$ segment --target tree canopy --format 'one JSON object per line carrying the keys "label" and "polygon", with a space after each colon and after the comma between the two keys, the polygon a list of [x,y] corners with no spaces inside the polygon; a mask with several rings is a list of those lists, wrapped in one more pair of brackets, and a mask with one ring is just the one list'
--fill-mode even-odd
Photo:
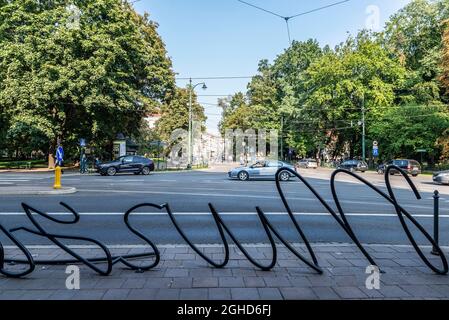
{"label": "tree canopy", "polygon": [[174,74],[163,43],[157,32],[157,25],[149,19],[148,15],[140,16],[125,2],[118,0],[56,0],[52,1],[14,0],[0,2],[0,103],[3,147],[25,153],[23,146],[29,145],[43,152],[52,152],[58,138],[69,149],[73,151],[79,138],[85,138],[98,147],[107,147],[118,132],[131,135],[138,131],[145,114],[161,106],[174,87]]}
{"label": "tree canopy", "polygon": [[[449,2],[445,0],[434,1],[414,0],[390,18],[382,32],[374,33],[364,30],[332,49],[327,46],[322,47],[314,40],[295,42],[272,62],[260,60],[258,72],[249,83],[246,94],[240,93],[226,102],[229,107],[223,114],[221,129],[243,127],[281,130],[284,147],[294,149],[298,155],[320,157],[325,153],[329,159],[339,156],[358,157],[362,154],[362,110],[365,110],[367,146],[376,139],[381,143],[381,157],[417,157],[416,149],[429,148],[429,160],[435,161],[444,154],[444,133],[448,126],[448,110],[445,92],[448,87],[449,44],[447,28],[445,22],[449,17]],[[241,101],[236,108],[231,101],[237,100]],[[243,94],[246,99],[240,99]]]}

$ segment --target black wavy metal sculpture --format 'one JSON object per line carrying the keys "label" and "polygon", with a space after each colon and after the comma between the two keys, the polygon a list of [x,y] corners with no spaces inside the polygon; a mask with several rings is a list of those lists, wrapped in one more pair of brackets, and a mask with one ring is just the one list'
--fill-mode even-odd
{"label": "black wavy metal sculpture", "polygon": [[[68,221],[57,219],[24,203],[22,206],[28,218],[36,229],[34,230],[27,227],[19,227],[8,230],[0,224],[0,231],[16,245],[24,255],[26,259],[6,259],[3,246],[0,241],[0,273],[8,277],[23,277],[34,271],[36,265],[62,265],[78,263],[82,263],[99,274],[105,276],[110,274],[114,265],[120,263],[132,270],[141,272],[149,270],[157,266],[160,261],[160,253],[157,247],[151,240],[129,222],[130,215],[138,209],[145,207],[149,207],[160,210],[165,210],[176,230],[183,239],[202,259],[215,268],[223,268],[228,264],[230,256],[229,245],[226,234],[254,267],[269,272],[277,263],[277,247],[275,237],[292,253],[305,264],[319,274],[323,273],[312,247],[290,207],[282,189],[280,181],[280,173],[288,171],[302,182],[325,208],[356,245],[371,265],[377,265],[358,239],[351,226],[341,205],[336,189],[335,181],[338,174],[347,174],[362,182],[393,205],[406,235],[415,250],[424,263],[437,274],[444,275],[448,273],[448,263],[443,251],[429,234],[410,213],[399,204],[390,183],[390,174],[391,170],[399,171],[406,180],[417,199],[422,199],[416,187],[408,176],[401,168],[394,166],[389,166],[385,173],[385,181],[388,192],[387,194],[360,176],[346,170],[340,169],[333,172],[330,182],[332,196],[337,208],[338,214],[308,182],[305,178],[295,171],[287,168],[280,168],[276,174],[276,187],[288,215],[296,231],[305,245],[310,258],[306,258],[289,243],[267,218],[261,208],[256,207],[257,214],[271,247],[272,257],[271,262],[265,265],[253,258],[230,229],[224,222],[214,206],[209,202],[209,208],[220,236],[224,250],[224,256],[222,261],[215,261],[203,253],[189,238],[180,226],[168,204],[159,205],[151,203],[143,203],[130,208],[124,215],[124,222],[129,231],[142,240],[152,248],[154,252],[116,256],[112,256],[107,246],[95,239],[83,237],[49,233],[33,216],[33,212],[50,221],[60,224],[76,224],[80,219],[80,215],[68,205],[62,202],[60,204],[73,214],[73,219]],[[46,238],[68,254],[74,259],[46,260],[35,260],[29,251],[13,234],[19,231],[23,231]],[[420,248],[407,225],[405,218],[412,223],[438,252],[443,268],[436,267],[429,261]],[[86,258],[78,254],[60,241],[61,239],[89,242],[99,247],[104,254],[104,257]],[[27,269],[19,271],[12,271],[5,268],[6,264],[26,264]],[[129,260],[152,258],[148,264],[134,264]],[[100,263],[107,264],[103,270],[96,265]]]}

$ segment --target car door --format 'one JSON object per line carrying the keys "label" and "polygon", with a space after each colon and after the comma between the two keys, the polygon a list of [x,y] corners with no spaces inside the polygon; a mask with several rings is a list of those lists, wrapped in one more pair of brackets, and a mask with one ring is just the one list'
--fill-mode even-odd
{"label": "car door", "polygon": [[120,166],[120,171],[123,172],[129,172],[133,171],[133,156],[127,156],[122,159],[122,162]]}
{"label": "car door", "polygon": [[277,171],[282,165],[280,162],[276,161],[268,161],[263,169],[263,173],[261,174],[265,177],[275,177],[275,175]]}
{"label": "car door", "polygon": [[265,168],[265,162],[263,161],[259,161],[261,162],[257,162],[250,167],[248,171],[249,174],[251,178],[256,178],[261,177],[263,173],[263,169]]}
{"label": "car door", "polygon": [[140,172],[142,169],[144,165],[144,159],[140,157],[136,156],[134,156],[133,159],[131,166],[133,172]]}

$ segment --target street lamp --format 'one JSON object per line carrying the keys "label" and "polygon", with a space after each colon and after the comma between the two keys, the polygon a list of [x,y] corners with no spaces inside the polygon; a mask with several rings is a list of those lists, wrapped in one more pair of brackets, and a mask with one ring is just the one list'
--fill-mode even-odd
{"label": "street lamp", "polygon": [[193,160],[193,152],[192,148],[193,144],[192,127],[193,126],[192,122],[193,118],[192,109],[192,98],[194,89],[198,86],[202,85],[202,89],[205,90],[208,88],[204,82],[198,83],[194,85],[192,84],[192,80],[190,77],[189,82],[189,120],[188,141],[188,166],[189,170],[192,166]]}

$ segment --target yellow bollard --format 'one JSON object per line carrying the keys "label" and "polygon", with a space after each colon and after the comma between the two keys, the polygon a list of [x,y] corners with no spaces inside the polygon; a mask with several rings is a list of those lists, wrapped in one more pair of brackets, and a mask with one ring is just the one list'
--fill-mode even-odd
{"label": "yellow bollard", "polygon": [[55,182],[53,188],[56,189],[60,189],[61,187],[61,167],[59,166],[58,165],[55,169]]}

